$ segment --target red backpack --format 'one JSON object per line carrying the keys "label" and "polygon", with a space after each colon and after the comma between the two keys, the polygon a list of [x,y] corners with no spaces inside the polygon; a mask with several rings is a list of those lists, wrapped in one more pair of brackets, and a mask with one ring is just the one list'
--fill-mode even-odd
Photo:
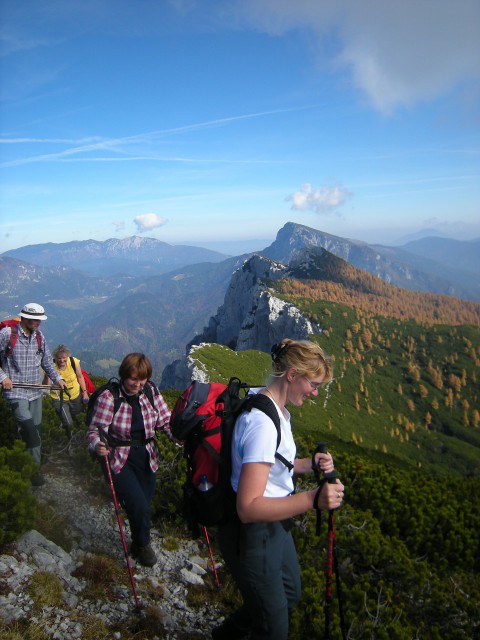
{"label": "red backpack", "polygon": [[[4,356],[7,358],[12,356],[13,350],[18,339],[18,327],[20,322],[20,318],[12,318],[14,319],[5,320],[0,322],[0,330],[6,327],[10,327],[11,331],[9,341],[5,349]],[[38,353],[43,353],[42,344],[43,337],[40,331],[37,328],[36,333],[36,337],[38,348]]]}
{"label": "red backpack", "polygon": [[[229,518],[235,510],[233,490],[230,485],[231,465],[231,442],[236,419],[242,411],[258,408],[271,418],[277,430],[277,449],[280,443],[280,420],[273,402],[265,395],[246,396],[250,385],[243,383],[237,378],[231,378],[228,385],[216,382],[206,383],[195,381],[181,394],[172,412],[170,422],[171,431],[174,437],[184,442],[184,453],[187,463],[187,477],[184,485],[183,506],[183,515],[194,536],[198,535],[198,523],[205,526],[215,525]],[[291,469],[292,465],[277,452],[275,456]],[[206,481],[209,486],[202,486]]]}
{"label": "red backpack", "polygon": [[[90,396],[96,389],[96,388],[88,374],[82,367],[81,370],[85,383],[86,390]],[[76,371],[76,368],[74,359],[71,355],[70,357],[70,361],[73,371]]]}
{"label": "red backpack", "polygon": [[84,369],[81,369],[84,378],[86,389],[89,395],[91,395],[96,389],[96,388],[88,374]]}

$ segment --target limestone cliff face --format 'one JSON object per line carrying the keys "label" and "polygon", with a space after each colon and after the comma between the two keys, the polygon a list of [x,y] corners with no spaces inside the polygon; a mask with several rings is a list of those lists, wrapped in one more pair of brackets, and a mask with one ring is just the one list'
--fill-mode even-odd
{"label": "limestone cliff face", "polygon": [[316,330],[309,321],[305,319],[296,307],[275,297],[269,287],[269,281],[288,276],[288,267],[259,255],[254,255],[243,264],[233,275],[222,305],[215,316],[211,318],[208,326],[203,333],[192,341],[190,345],[206,342],[213,342],[225,345],[238,351],[256,349],[269,352],[272,344],[287,336],[296,339],[302,339]]}
{"label": "limestone cliff face", "polygon": [[248,326],[256,322],[255,318],[260,296],[268,290],[266,282],[270,279],[276,279],[285,275],[287,268],[283,265],[255,254],[241,266],[233,275],[225,296],[224,303],[218,310],[216,315],[210,319],[208,326],[203,333],[191,342],[195,344],[199,340],[224,344],[236,349],[239,334],[248,316],[249,319]]}
{"label": "limestone cliff face", "polygon": [[285,302],[274,296],[269,286],[269,281],[288,276],[288,268],[282,264],[255,254],[243,264],[233,275],[225,296],[225,300],[215,316],[211,317],[202,334],[195,337],[188,345],[186,357],[176,361],[164,369],[161,384],[162,388],[182,388],[188,385],[191,379],[203,380],[205,375],[196,365],[194,354],[197,346],[206,343],[216,343],[240,351],[254,349],[269,352],[272,345],[285,337],[296,339],[305,339],[308,335],[319,331],[318,327],[309,322],[294,305]]}
{"label": "limestone cliff face", "polygon": [[260,291],[254,305],[248,312],[238,334],[236,347],[237,351],[256,349],[269,352],[273,344],[280,341],[285,337],[296,339],[305,339],[310,334],[317,330],[301,313],[294,305],[285,302],[273,296],[267,291]]}

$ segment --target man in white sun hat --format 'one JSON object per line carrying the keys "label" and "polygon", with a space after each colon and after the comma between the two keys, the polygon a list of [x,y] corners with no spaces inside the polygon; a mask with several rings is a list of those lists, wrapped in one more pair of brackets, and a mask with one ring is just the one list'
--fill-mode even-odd
{"label": "man in white sun hat", "polygon": [[[0,383],[5,397],[16,421],[21,439],[25,442],[27,450],[40,468],[41,460],[41,430],[43,389],[24,385],[41,385],[45,372],[56,385],[66,389],[66,383],[60,376],[55,366],[44,337],[39,329],[40,322],[47,319],[43,307],[36,303],[28,303],[21,310],[19,323],[7,326],[0,330]],[[46,481],[39,470],[32,478],[32,484],[39,486]]]}

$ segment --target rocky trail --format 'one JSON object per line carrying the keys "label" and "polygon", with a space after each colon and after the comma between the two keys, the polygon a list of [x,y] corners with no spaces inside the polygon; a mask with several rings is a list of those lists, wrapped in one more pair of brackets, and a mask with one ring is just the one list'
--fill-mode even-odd
{"label": "rocky trail", "polygon": [[[147,568],[130,561],[140,609],[136,607],[133,588],[127,567],[113,502],[106,491],[94,497],[87,491],[84,480],[76,474],[66,456],[54,463],[48,461],[43,470],[47,480],[45,485],[31,489],[39,501],[50,506],[58,517],[65,534],[73,543],[69,553],[33,530],[26,533],[0,557],[0,621],[5,628],[22,630],[25,620],[44,633],[33,637],[58,640],[110,639],[191,640],[211,637],[211,630],[222,618],[221,605],[215,603],[215,585],[207,547],[202,539],[194,540],[182,537],[166,540],[157,529],[152,531],[152,545],[159,561],[153,568]],[[32,579],[40,573],[54,575],[61,586],[60,602],[52,606],[39,603],[32,594]],[[107,588],[107,595],[92,590],[91,577],[84,570],[86,566],[104,567],[104,582],[109,569],[105,556],[117,567],[116,575],[122,576]],[[127,543],[129,539],[128,525],[122,517]],[[196,594],[194,604],[189,604],[189,591]],[[7,636],[0,625],[0,639]]]}

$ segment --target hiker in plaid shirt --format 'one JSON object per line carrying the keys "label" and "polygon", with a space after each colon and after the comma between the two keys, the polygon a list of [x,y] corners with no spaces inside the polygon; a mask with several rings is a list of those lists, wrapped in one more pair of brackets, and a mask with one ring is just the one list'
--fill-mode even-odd
{"label": "hiker in plaid shirt", "polygon": [[156,562],[156,556],[150,544],[150,507],[155,488],[155,473],[159,465],[158,453],[155,441],[155,432],[162,431],[172,440],[169,425],[170,411],[160,392],[150,381],[152,373],[152,366],[149,359],[142,353],[131,353],[125,357],[119,368],[120,384],[118,390],[118,396],[121,401],[117,411],[113,391],[106,388],[94,400],[93,413],[86,433],[90,451],[103,458],[110,467],[115,490],[120,503],[126,511],[130,526],[132,539],[130,553],[141,564],[152,567]]}
{"label": "hiker in plaid shirt", "polygon": [[[41,430],[43,389],[25,388],[20,385],[41,385],[45,372],[56,385],[66,389],[66,384],[56,369],[44,337],[39,331],[40,322],[47,319],[41,304],[27,303],[20,313],[20,323],[15,327],[5,327],[0,332],[0,357],[1,361],[0,378],[3,394],[11,409],[17,424],[19,434],[36,463],[41,466]],[[39,486],[44,484],[46,478],[38,471],[30,478],[33,485]],[[17,338],[9,355],[7,351],[13,330],[18,331]],[[36,340],[39,333],[41,340]]]}

